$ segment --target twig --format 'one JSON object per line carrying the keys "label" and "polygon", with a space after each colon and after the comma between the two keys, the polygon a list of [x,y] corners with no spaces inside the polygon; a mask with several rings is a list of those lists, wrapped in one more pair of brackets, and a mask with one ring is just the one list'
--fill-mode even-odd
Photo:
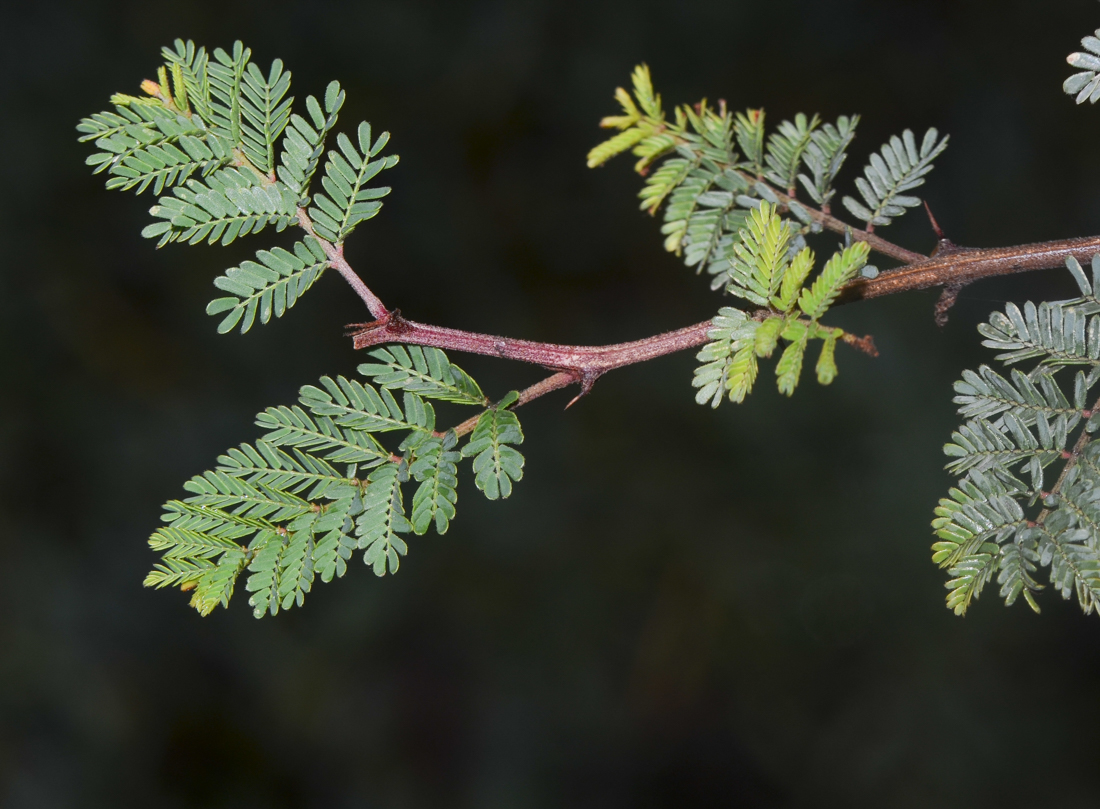
{"label": "twig", "polygon": [[[578,381],[576,376],[573,372],[562,371],[554,374],[527,388],[520,392],[519,398],[511,407],[517,407],[551,392],[568,386]],[[452,428],[457,437],[461,437],[473,431],[480,418],[480,413]],[[571,401],[570,405],[578,399],[580,394]],[[445,433],[436,433],[439,437]]]}
{"label": "twig", "polygon": [[778,199],[782,208],[789,211],[792,201],[808,214],[810,218],[826,229],[841,234],[849,234],[853,240],[866,242],[873,250],[907,264],[911,264],[924,260],[926,256],[895,244],[871,232],[854,227],[830,214],[808,206],[772,187],[772,191]]}
{"label": "twig", "polygon": [[312,227],[312,223],[306,211],[302,208],[297,208],[297,214],[299,225],[320,244],[329,260],[329,265],[338,271],[366,305],[372,316],[380,319],[388,316],[389,312],[378,297],[369,289],[344,258],[342,244],[337,246],[317,235]]}

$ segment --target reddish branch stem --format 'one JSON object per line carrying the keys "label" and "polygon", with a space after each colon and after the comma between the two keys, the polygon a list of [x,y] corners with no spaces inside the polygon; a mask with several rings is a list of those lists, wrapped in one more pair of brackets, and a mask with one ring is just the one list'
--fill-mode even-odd
{"label": "reddish branch stem", "polygon": [[348,263],[343,254],[343,244],[335,245],[316,235],[306,211],[302,208],[298,208],[297,215],[300,226],[316,239],[323,249],[329,261],[329,265],[338,271],[366,305],[372,316],[379,319],[388,317],[390,313],[377,296],[372,292]]}
{"label": "reddish branch stem", "polygon": [[[572,384],[580,384],[580,393],[569,404],[587,393],[602,373],[705,344],[711,320],[632,342],[601,346],[582,346],[545,343],[469,332],[410,321],[401,316],[399,310],[389,311],[344,260],[342,245],[334,245],[315,235],[306,211],[298,209],[299,224],[322,245],[331,266],[340,273],[361,298],[376,321],[354,325],[353,343],[356,350],[384,343],[415,344],[529,362],[556,371],[552,376],[522,391],[517,405]],[[1058,268],[1071,256],[1083,263],[1100,250],[1100,236],[1087,237],[998,248],[954,248],[949,253],[928,257],[905,249],[868,232],[854,228],[822,211],[805,209],[828,230],[850,233],[853,238],[867,242],[873,250],[906,262],[903,266],[882,273],[874,279],[860,278],[847,285],[836,302],[846,303],[943,285],[953,296],[941,309],[949,307],[960,288],[979,279],[1027,271]],[[456,427],[460,435],[473,430],[476,418]],[[777,193],[784,207],[792,200],[785,195]],[[873,354],[873,347],[868,341],[866,350]],[[856,348],[864,345],[856,339]]]}
{"label": "reddish branch stem", "polygon": [[946,254],[920,260],[883,273],[873,279],[858,279],[849,284],[842,293],[839,302],[849,302],[939,286],[962,286],[984,278],[1034,270],[1051,269],[1063,266],[1066,259],[1072,257],[1086,264],[1093,254],[1100,252],[1100,236],[1095,236],[998,248],[961,248]]}
{"label": "reddish branch stem", "polygon": [[[410,321],[394,311],[372,323],[352,325],[360,327],[352,334],[354,347],[360,349],[384,343],[403,343],[429,346],[528,362],[561,372],[523,392],[521,404],[545,393],[575,383],[579,384],[583,396],[601,375],[614,369],[705,344],[712,323],[708,321],[633,342],[601,346],[577,346],[537,342],[469,332]],[[1061,266],[1069,255],[1086,262],[1093,253],[1100,252],[1100,236],[1001,248],[965,249],[942,256],[927,258],[881,274],[873,279],[858,279],[845,288],[838,302],[843,303],[938,286],[958,287],[982,278]]]}
{"label": "reddish branch stem", "polygon": [[387,317],[368,324],[351,324],[362,327],[353,334],[353,345],[357,349],[393,342],[436,347],[527,362],[551,369],[570,372],[572,380],[581,385],[583,395],[599,377],[609,370],[641,362],[703,344],[711,327],[710,321],[633,342],[601,346],[576,346],[552,344],[468,332],[409,321],[395,311]]}
{"label": "reddish branch stem", "polygon": [[[563,371],[554,374],[527,388],[520,392],[519,400],[512,407],[517,407],[550,392],[563,388],[576,383],[578,379],[575,373],[567,371]],[[470,418],[453,428],[456,436],[460,437],[473,431],[479,421],[480,413]],[[578,394],[569,404],[573,404],[582,394]],[[441,436],[444,433],[436,433]]]}

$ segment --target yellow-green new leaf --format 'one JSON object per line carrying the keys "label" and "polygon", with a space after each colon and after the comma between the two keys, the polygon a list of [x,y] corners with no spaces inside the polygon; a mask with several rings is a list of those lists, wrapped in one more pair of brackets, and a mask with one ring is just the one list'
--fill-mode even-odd
{"label": "yellow-green new leaf", "polygon": [[635,126],[616,135],[591,149],[587,156],[587,167],[593,168],[598,166],[615,156],[630,149],[646,137],[649,132],[648,128]]}
{"label": "yellow-green new leaf", "polygon": [[766,358],[771,356],[777,344],[781,332],[786,324],[785,318],[780,317],[773,317],[765,320],[755,332],[755,344],[754,349],[757,357]]}
{"label": "yellow-green new leaf", "polygon": [[811,287],[803,289],[799,302],[800,308],[810,319],[816,321],[825,313],[835,300],[841,289],[856,275],[866,262],[870,250],[866,242],[855,242],[844,250],[833,255]]}
{"label": "yellow-green new leaf", "polygon": [[729,292],[761,306],[768,306],[780,287],[787,265],[787,251],[790,238],[790,227],[778,216],[775,206],[763,201],[759,207],[752,211],[746,223],[747,227],[740,230],[741,243],[734,245],[734,255],[731,261]]}
{"label": "yellow-green new leaf", "polygon": [[751,391],[758,373],[758,364],[754,345],[750,343],[736,351],[729,369],[727,384],[729,391],[729,400],[740,404]]}
{"label": "yellow-green new leaf", "polygon": [[781,336],[791,341],[780,358],[776,367],[777,381],[779,392],[788,396],[792,395],[798,383],[801,371],[803,359],[809,336],[809,327],[804,321],[790,321]]}
{"label": "yellow-green new leaf", "polygon": [[818,382],[823,385],[829,385],[836,378],[838,371],[835,360],[835,351],[837,339],[843,332],[839,329],[819,329],[819,335],[823,335],[824,340],[816,367],[816,371]]}
{"label": "yellow-green new leaf", "polygon": [[773,296],[771,302],[774,307],[783,312],[789,312],[794,308],[803,285],[814,265],[815,257],[813,251],[806,247],[797,253],[784,273],[778,296]]}
{"label": "yellow-green new leaf", "polygon": [[645,114],[650,118],[663,120],[664,116],[660,96],[654,93],[649,69],[646,63],[637,65],[632,75],[632,79],[635,97]]}

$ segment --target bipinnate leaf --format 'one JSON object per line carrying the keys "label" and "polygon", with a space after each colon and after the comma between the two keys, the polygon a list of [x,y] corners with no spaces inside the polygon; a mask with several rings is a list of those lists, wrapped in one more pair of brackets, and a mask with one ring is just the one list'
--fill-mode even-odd
{"label": "bipinnate leaf", "polygon": [[[955,387],[958,410],[968,420],[955,431],[944,452],[952,458],[947,468],[963,477],[936,511],[933,561],[949,571],[947,606],[961,616],[995,574],[1006,606],[1021,597],[1037,612],[1036,593],[1042,589],[1035,574],[1047,567],[1052,587],[1066,599],[1075,596],[1084,613],[1094,612],[1100,602],[1100,445],[1093,439],[1096,384],[1100,379],[1096,357],[1100,351],[1100,307],[1094,295],[1100,260],[1095,259],[1091,281],[1075,259],[1066,263],[1083,297],[1020,307],[1010,303],[978,328],[987,345],[1002,352],[996,358],[1005,365],[1035,360],[1033,369],[1011,368],[1006,376],[985,365],[965,373]],[[1060,370],[1069,364],[1087,367],[1073,374]]]}

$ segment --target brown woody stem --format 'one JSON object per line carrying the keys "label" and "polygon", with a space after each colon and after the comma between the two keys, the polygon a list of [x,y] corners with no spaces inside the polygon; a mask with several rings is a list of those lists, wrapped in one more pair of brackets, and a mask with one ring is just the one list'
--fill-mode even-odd
{"label": "brown woody stem", "polygon": [[842,293],[838,302],[850,302],[903,292],[948,285],[966,285],[984,278],[1035,270],[1050,269],[1062,266],[1067,258],[1072,257],[1085,264],[1094,253],[1100,252],[1100,236],[1094,236],[997,248],[964,248],[943,255],[927,258],[884,272],[874,279],[858,279],[849,284]]}

